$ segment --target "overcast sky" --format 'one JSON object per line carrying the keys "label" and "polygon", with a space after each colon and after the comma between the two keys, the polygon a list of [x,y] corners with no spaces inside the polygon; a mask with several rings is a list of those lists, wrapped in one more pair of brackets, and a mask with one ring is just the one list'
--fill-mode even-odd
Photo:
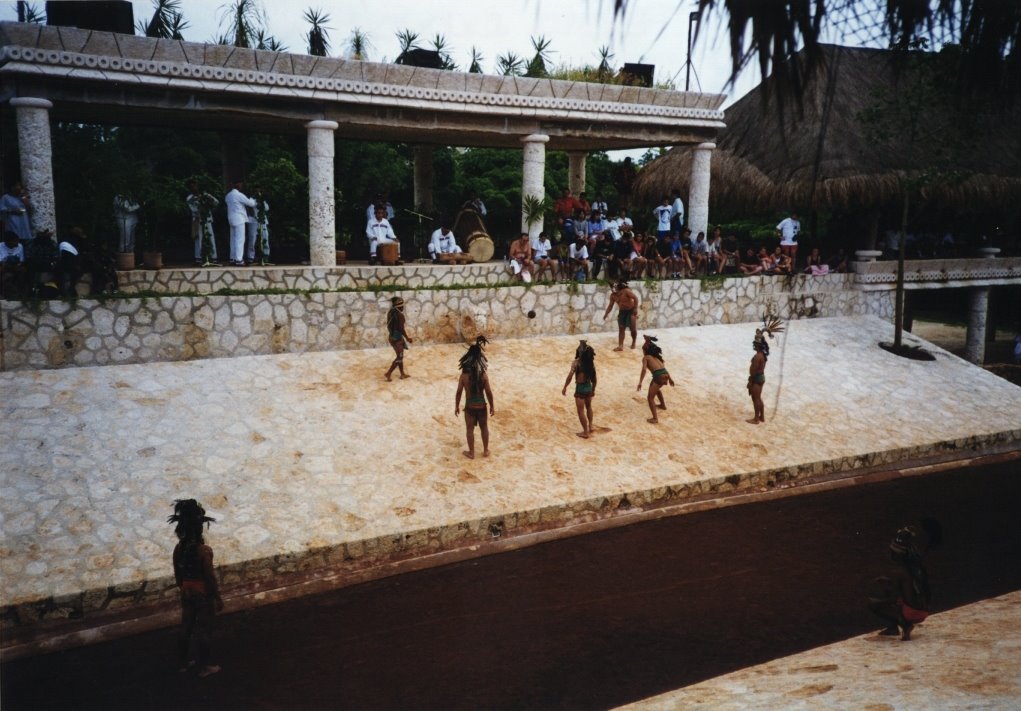
{"label": "overcast sky", "polygon": [[[420,35],[423,47],[438,33],[444,35],[455,63],[466,68],[474,45],[484,56],[483,69],[494,74],[497,56],[510,51],[526,59],[534,54],[530,39],[541,35],[551,40],[552,63],[576,66],[598,64],[598,48],[609,45],[614,54],[613,65],[639,61],[656,65],[656,81],[674,80],[678,89],[684,89],[688,15],[696,6],[695,0],[631,0],[627,16],[613,20],[613,0],[309,0],[262,0],[269,32],[293,52],[306,52],[308,24],[301,18],[306,8],[320,9],[329,15],[331,55],[343,55],[352,30],[357,27],[367,34],[373,46],[369,60],[394,59],[399,52],[396,33],[408,28]],[[693,57],[692,90],[729,94],[728,105],[758,83],[757,67],[745,72],[734,89],[724,89],[730,70],[729,48],[725,34],[707,26]],[[181,0],[181,11],[190,26],[183,32],[187,40],[209,42],[220,33],[225,0]],[[133,0],[135,22],[152,14],[152,0]],[[3,2],[0,11],[1,20],[16,20],[15,2]],[[44,2],[34,2],[42,10]]]}

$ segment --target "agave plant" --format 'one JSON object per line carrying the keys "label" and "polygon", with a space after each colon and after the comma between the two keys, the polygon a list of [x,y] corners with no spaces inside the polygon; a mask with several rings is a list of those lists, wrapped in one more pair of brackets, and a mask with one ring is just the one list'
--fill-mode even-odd
{"label": "agave plant", "polygon": [[527,225],[531,226],[537,223],[542,223],[549,208],[549,203],[548,198],[544,195],[540,198],[533,195],[525,195],[522,200],[522,211]]}
{"label": "agave plant", "polygon": [[416,49],[420,49],[418,43],[419,35],[409,29],[404,29],[396,34],[400,48],[400,52],[395,62],[397,64],[405,64],[407,57],[407,53]]}
{"label": "agave plant", "polygon": [[137,30],[146,37],[172,39],[183,39],[182,32],[188,25],[180,13],[180,0],[152,0],[153,14],[149,21],[139,20],[136,26]]}
{"label": "agave plant", "polygon": [[524,68],[524,60],[511,51],[506,54],[497,57],[497,69],[498,73],[507,76],[518,76],[522,75]]}
{"label": "agave plant", "polygon": [[308,33],[308,55],[324,57],[328,55],[330,47],[327,30],[331,29],[327,25],[330,19],[329,15],[320,9],[313,10],[310,8],[305,10],[303,17],[310,25],[310,29]]}
{"label": "agave plant", "polygon": [[471,49],[471,56],[470,60],[469,73],[484,73],[481,67],[481,64],[484,59],[480,51],[474,46]]}
{"label": "agave plant", "polygon": [[45,13],[41,11],[38,7],[29,2],[17,2],[18,21],[25,23],[45,24],[47,20]]}
{"label": "agave plant", "polygon": [[531,40],[535,53],[528,65],[524,76],[542,78],[548,76],[547,64],[550,60],[550,53],[549,48],[551,44],[551,40],[547,39],[543,35],[537,38],[532,36]]}
{"label": "agave plant", "polygon": [[286,51],[287,47],[274,37],[267,34],[264,29],[260,28],[256,32],[254,36],[254,48],[260,50],[266,50],[278,52]]}
{"label": "agave plant", "polygon": [[348,58],[353,60],[364,61],[368,59],[369,52],[372,48],[372,44],[367,33],[356,27],[352,31],[347,46],[348,51],[347,54]]}
{"label": "agave plant", "polygon": [[233,0],[220,8],[220,25],[227,25],[225,36],[231,39],[229,43],[237,47],[247,48],[252,47],[259,31],[265,24],[265,14],[257,0]]}
{"label": "agave plant", "polygon": [[433,49],[439,54],[442,69],[453,71],[457,71],[457,65],[452,60],[445,36],[441,34],[437,33],[431,41]]}
{"label": "agave plant", "polygon": [[602,81],[612,74],[613,70],[610,63],[615,55],[611,51],[609,46],[604,45],[598,49],[599,62],[597,69],[597,76]]}

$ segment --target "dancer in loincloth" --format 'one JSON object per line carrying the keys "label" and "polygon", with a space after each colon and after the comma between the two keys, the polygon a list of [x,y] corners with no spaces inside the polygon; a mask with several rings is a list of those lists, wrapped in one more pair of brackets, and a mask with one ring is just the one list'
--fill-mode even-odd
{"label": "dancer in loincloth", "polygon": [[628,287],[627,281],[620,280],[611,287],[611,293],[608,305],[604,313],[603,320],[607,318],[615,303],[618,307],[618,346],[614,351],[623,351],[623,346],[626,329],[630,328],[632,341],[631,348],[635,350],[637,335],[636,327],[638,299],[634,292]]}
{"label": "dancer in loincloth", "polygon": [[413,341],[407,334],[405,329],[404,300],[400,297],[391,298],[392,306],[388,312],[386,320],[388,335],[388,341],[395,353],[395,358],[385,375],[385,379],[389,382],[394,369],[400,369],[400,379],[411,377],[405,372],[403,359],[405,348],[405,340],[409,345]]}
{"label": "dancer in loincloth", "polygon": [[575,382],[575,391],[574,395],[579,419],[583,430],[576,435],[582,438],[589,438],[593,431],[593,421],[592,402],[597,381],[594,359],[595,355],[594,350],[585,340],[581,340],[576,352],[575,357],[561,393],[566,396],[568,386],[573,378]]}
{"label": "dancer in loincloth", "polygon": [[880,631],[881,636],[900,636],[902,641],[909,641],[914,626],[924,621],[928,616],[931,596],[924,556],[928,550],[940,543],[942,539],[942,526],[933,519],[924,519],[919,526],[911,525],[900,528],[889,546],[891,559],[899,565],[887,575],[875,579],[876,590],[869,598],[869,607],[879,617],[887,623],[887,627]]}
{"label": "dancer in loincloth", "polygon": [[[668,383],[672,388],[675,384],[664,365],[661,348],[656,344],[658,338],[644,334],[642,368],[637,390],[640,391],[647,369],[650,373],[651,377],[647,398],[648,404],[652,415],[647,421],[654,424],[658,424],[657,409],[666,409],[665,401],[661,389]],[[658,398],[659,404],[655,404]]]}
{"label": "dancer in loincloth", "polygon": [[764,423],[764,405],[761,395],[765,380],[764,372],[769,354],[769,346],[765,336],[772,338],[774,333],[778,333],[784,330],[779,318],[772,317],[764,317],[762,329],[756,329],[753,345],[755,352],[750,364],[747,388],[753,403],[754,416],[746,422],[753,424]]}
{"label": "dancer in loincloth", "polygon": [[477,423],[480,429],[484,451],[482,457],[490,457],[489,442],[488,415],[495,415],[495,405],[487,373],[487,361],[482,347],[489,342],[484,336],[479,336],[476,341],[460,359],[459,364],[461,370],[455,400],[455,416],[459,416],[462,391],[466,393],[465,412],[466,435],[468,450],[462,453],[469,459],[475,459],[474,429]]}

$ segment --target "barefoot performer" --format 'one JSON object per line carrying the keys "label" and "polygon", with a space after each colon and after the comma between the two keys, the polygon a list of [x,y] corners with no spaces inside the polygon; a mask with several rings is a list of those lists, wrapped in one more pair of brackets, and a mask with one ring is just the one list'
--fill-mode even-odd
{"label": "barefoot performer", "polygon": [[387,382],[391,381],[391,375],[395,369],[399,369],[401,380],[410,377],[404,370],[403,356],[406,347],[404,343],[411,344],[412,340],[407,334],[405,329],[404,300],[400,297],[391,298],[392,306],[387,315],[386,319],[389,343],[394,350],[396,356],[385,376]]}
{"label": "barefoot performer", "polygon": [[[668,383],[672,388],[675,384],[664,365],[662,357],[662,351],[656,342],[658,338],[644,334],[642,368],[637,390],[640,391],[647,369],[651,377],[647,399],[652,416],[646,420],[654,424],[658,424],[657,409],[666,409],[664,397],[661,391],[662,387]],[[658,398],[659,404],[655,405]]]}
{"label": "barefoot performer", "polygon": [[455,416],[459,416],[462,391],[466,393],[465,412],[466,435],[468,450],[462,453],[469,459],[475,459],[474,429],[477,423],[480,428],[483,446],[483,458],[490,455],[489,442],[488,415],[496,415],[493,396],[486,371],[487,363],[483,348],[488,342],[484,336],[479,336],[476,341],[460,359],[459,364],[461,370],[455,400]]}
{"label": "barefoot performer", "polygon": [[635,349],[636,345],[637,331],[636,327],[637,317],[638,298],[628,286],[627,280],[620,280],[612,286],[609,302],[603,317],[604,322],[611,311],[615,303],[618,307],[618,325],[619,329],[618,340],[618,346],[614,351],[623,351],[623,346],[625,335],[625,330],[630,327],[632,341],[631,348]]}
{"label": "barefoot performer", "polygon": [[594,359],[595,355],[594,350],[585,340],[581,340],[576,352],[575,357],[561,393],[566,396],[568,386],[573,378],[576,384],[574,396],[579,420],[583,430],[576,435],[582,438],[589,438],[593,431],[593,423],[592,402],[597,381]]}
{"label": "barefoot performer", "polygon": [[929,613],[931,594],[924,558],[927,551],[942,541],[942,527],[936,520],[926,518],[918,525],[905,526],[899,529],[889,546],[891,558],[899,566],[887,575],[875,579],[875,592],[869,596],[869,608],[886,623],[887,627],[878,633],[882,636],[900,636],[902,641],[909,641],[914,626],[924,621]]}
{"label": "barefoot performer", "polygon": [[753,345],[755,352],[750,364],[747,388],[753,404],[754,413],[753,418],[747,420],[748,423],[755,424],[764,423],[764,405],[761,395],[765,379],[764,373],[769,353],[769,346],[765,336],[772,338],[774,333],[778,333],[784,331],[780,318],[766,316],[763,320],[763,329],[756,329]]}

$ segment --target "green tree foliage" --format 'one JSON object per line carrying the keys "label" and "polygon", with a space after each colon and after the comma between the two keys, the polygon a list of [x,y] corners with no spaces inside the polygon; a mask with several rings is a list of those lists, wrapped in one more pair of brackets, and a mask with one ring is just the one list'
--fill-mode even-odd
{"label": "green tree foliage", "polygon": [[139,20],[135,28],[146,37],[183,40],[183,30],[188,27],[188,23],[183,17],[180,11],[180,0],[152,0],[153,14],[149,21]]}
{"label": "green tree foliage", "polygon": [[281,155],[274,158],[260,159],[247,177],[246,186],[250,193],[257,187],[261,187],[270,207],[269,215],[271,240],[277,247],[286,246],[301,248],[308,246],[308,179],[297,168],[291,155]]}
{"label": "green tree foliage", "polygon": [[524,60],[513,52],[507,52],[506,54],[497,57],[497,72],[502,75],[507,76],[520,76],[524,73],[525,65]]}
{"label": "green tree foliage", "polygon": [[230,38],[227,43],[237,47],[250,48],[256,44],[256,36],[266,23],[266,14],[257,0],[233,0],[220,8],[220,19],[221,27],[227,25],[222,37]]}
{"label": "green tree foliage", "polygon": [[480,50],[479,51],[474,45],[471,49],[471,53],[468,73],[484,73],[481,66],[484,58]]}
{"label": "green tree foliage", "polygon": [[366,61],[369,57],[369,53],[373,47],[368,34],[357,27],[352,30],[347,45],[347,58],[352,60],[361,61]]}
{"label": "green tree foliage", "polygon": [[309,55],[324,57],[328,55],[330,47],[328,35],[330,16],[321,10],[308,8],[304,13],[303,17],[310,27],[307,37],[308,43],[307,47]]}
{"label": "green tree foliage", "polygon": [[532,37],[531,40],[535,53],[533,57],[529,62],[526,69],[524,76],[536,78],[544,78],[548,76],[547,66],[550,60],[550,49],[551,41],[543,36]]}

